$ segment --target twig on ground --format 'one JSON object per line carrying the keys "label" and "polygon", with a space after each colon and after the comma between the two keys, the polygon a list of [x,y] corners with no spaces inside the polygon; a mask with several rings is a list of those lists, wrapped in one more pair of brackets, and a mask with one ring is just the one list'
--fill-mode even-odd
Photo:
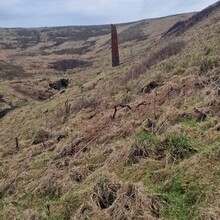
{"label": "twig on ground", "polygon": [[132,109],[129,105],[125,104],[119,104],[114,107],[115,110],[113,115],[112,117],[114,120],[119,107],[123,108],[127,108],[132,111]]}

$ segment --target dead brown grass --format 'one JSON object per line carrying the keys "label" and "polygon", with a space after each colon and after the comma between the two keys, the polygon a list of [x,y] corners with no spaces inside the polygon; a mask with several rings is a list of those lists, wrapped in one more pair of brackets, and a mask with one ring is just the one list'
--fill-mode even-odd
{"label": "dead brown grass", "polygon": [[83,219],[90,218],[95,220],[101,217],[105,219],[141,219],[159,219],[160,214],[159,213],[160,205],[156,198],[151,197],[146,195],[144,188],[140,185],[135,185],[128,183],[119,183],[108,180],[103,180],[95,185],[93,194],[91,197],[91,201],[83,204],[80,208],[74,219]]}

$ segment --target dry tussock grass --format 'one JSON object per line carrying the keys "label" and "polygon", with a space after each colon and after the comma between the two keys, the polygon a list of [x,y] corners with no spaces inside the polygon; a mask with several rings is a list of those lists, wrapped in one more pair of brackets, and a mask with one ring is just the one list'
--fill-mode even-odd
{"label": "dry tussock grass", "polygon": [[63,193],[64,184],[61,180],[62,175],[61,177],[59,174],[52,172],[54,173],[48,173],[45,177],[41,178],[39,186],[35,189],[35,192],[37,196],[42,197],[42,198],[47,196],[52,199],[52,198],[56,198],[60,197]]}
{"label": "dry tussock grass", "polygon": [[146,141],[144,142],[142,142],[138,140],[136,140],[131,146],[129,153],[127,156],[127,163],[135,164],[140,162],[141,159],[155,159],[157,160],[165,157],[165,154],[161,147],[157,146],[153,143],[150,143]]}
{"label": "dry tussock grass", "polygon": [[100,180],[94,187],[90,200],[82,205],[73,219],[88,219],[86,218],[95,219],[100,219],[101,216],[104,219],[117,219],[115,220],[124,219],[160,219],[160,205],[157,199],[153,197],[147,195],[144,188],[141,184],[119,183],[112,180],[105,179],[107,180]]}
{"label": "dry tussock grass", "polygon": [[15,207],[11,204],[8,204],[7,207],[7,209],[3,210],[0,214],[1,219],[3,220],[12,219],[16,219],[19,214]]}
{"label": "dry tussock grass", "polygon": [[52,68],[59,71],[65,71],[70,69],[79,68],[83,68],[88,67],[92,65],[92,62],[87,61],[83,60],[80,60],[75,59],[71,60],[65,60],[57,61],[53,63],[50,64],[51,68]]}
{"label": "dry tussock grass", "polygon": [[16,189],[16,185],[17,177],[12,175],[12,177],[8,178],[2,178],[0,185],[0,198],[3,198],[5,196],[9,195],[9,196],[15,193]]}
{"label": "dry tussock grass", "polygon": [[17,78],[24,78],[28,76],[28,75],[24,70],[22,66],[15,65],[11,63],[7,63],[0,61],[0,75],[2,79],[9,80],[13,80]]}
{"label": "dry tussock grass", "polygon": [[110,167],[115,166],[113,165],[118,164],[120,163],[128,157],[129,152],[128,148],[122,145],[118,145],[115,150],[112,151],[105,163],[105,166]]}
{"label": "dry tussock grass", "polygon": [[98,168],[99,168],[99,165],[87,165],[85,166],[80,166],[73,168],[69,170],[69,176],[72,181],[79,183],[81,182],[88,176],[92,173]]}
{"label": "dry tussock grass", "polygon": [[160,207],[159,203],[155,198],[148,196],[145,192],[145,190],[142,185],[133,185],[128,183],[124,183],[118,193],[117,198],[112,206],[109,211],[113,219],[131,218],[132,220],[133,218],[140,219],[159,219],[160,215],[159,211]]}
{"label": "dry tussock grass", "polygon": [[140,77],[140,75],[144,74],[145,72],[153,66],[166,59],[167,59],[172,56],[179,54],[186,45],[187,44],[183,41],[175,41],[177,42],[172,42],[168,44],[161,49],[160,49],[156,52],[152,53],[146,60],[143,60],[137,64],[133,66],[132,67],[121,79],[120,81],[122,85],[128,83],[128,81],[136,79]]}
{"label": "dry tussock grass", "polygon": [[22,213],[22,218],[26,220],[41,220],[46,218],[46,215],[39,214],[37,211],[30,209],[27,210],[26,209],[24,213]]}
{"label": "dry tussock grass", "polygon": [[59,145],[57,146],[54,152],[54,159],[58,159],[64,157],[70,156],[72,157],[78,155],[80,153],[85,151],[86,149],[87,144],[92,140],[92,137],[88,137],[77,138],[69,143],[70,144],[63,145],[65,146]]}
{"label": "dry tussock grass", "polygon": [[160,134],[158,133],[164,132],[168,129],[170,128],[172,119],[173,119],[175,114],[176,114],[176,108],[175,108],[171,106],[172,107],[167,107],[164,112],[161,113],[163,114],[158,115],[158,116],[155,121],[152,129],[155,134]]}
{"label": "dry tussock grass", "polygon": [[30,82],[26,82],[28,83],[22,84],[20,83],[13,86],[12,86],[16,93],[19,93],[25,97],[31,98],[31,99],[39,101],[44,101],[48,99],[54,95],[54,93],[46,87],[46,88],[39,89],[39,88]]}
{"label": "dry tussock grass", "polygon": [[209,196],[212,197],[210,201],[210,199],[207,199],[207,205],[202,211],[202,212],[199,217],[202,219],[207,220],[212,220],[210,219],[217,220],[220,218],[220,192],[219,188],[211,195]]}
{"label": "dry tussock grass", "polygon": [[92,97],[88,99],[89,98],[86,98],[82,97],[78,99],[74,104],[71,110],[73,112],[71,113],[76,113],[82,110],[83,109],[91,109],[91,111],[95,111],[96,109],[100,107],[101,102],[101,98],[99,97]]}

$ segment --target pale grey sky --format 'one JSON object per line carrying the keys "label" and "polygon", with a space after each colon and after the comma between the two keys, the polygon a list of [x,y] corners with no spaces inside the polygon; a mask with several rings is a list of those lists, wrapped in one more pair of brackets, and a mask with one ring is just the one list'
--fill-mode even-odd
{"label": "pale grey sky", "polygon": [[216,0],[139,0],[0,0],[0,27],[33,27],[54,26],[77,25],[85,25],[100,24],[117,23],[134,21],[142,19],[158,17],[187,12],[198,11],[218,1]]}

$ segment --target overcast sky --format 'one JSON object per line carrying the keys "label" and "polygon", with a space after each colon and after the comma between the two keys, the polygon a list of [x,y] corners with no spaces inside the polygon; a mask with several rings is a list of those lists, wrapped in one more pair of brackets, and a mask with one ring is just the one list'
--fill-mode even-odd
{"label": "overcast sky", "polygon": [[152,18],[181,13],[196,11],[202,10],[204,8],[217,1],[218,0],[142,0],[0,0],[0,27],[36,27],[53,26],[76,25],[106,24],[113,23],[117,23],[133,21],[148,18]]}

